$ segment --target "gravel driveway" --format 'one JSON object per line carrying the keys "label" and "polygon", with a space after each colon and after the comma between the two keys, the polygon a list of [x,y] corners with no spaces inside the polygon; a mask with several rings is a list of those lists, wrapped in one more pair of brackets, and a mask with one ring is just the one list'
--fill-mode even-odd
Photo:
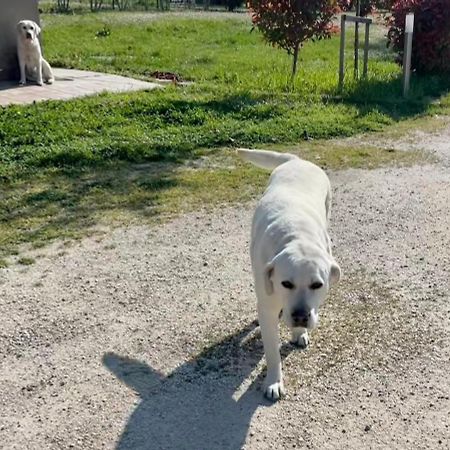
{"label": "gravel driveway", "polygon": [[302,352],[283,345],[287,397],[275,405],[263,400],[260,386],[263,367],[261,341],[255,323],[255,304],[248,253],[249,227],[254,204],[186,215],[161,226],[118,229],[101,238],[89,237],[68,247],[59,242],[43,250],[34,266],[0,269],[0,301],[3,326],[0,330],[0,447],[7,449],[234,449],[417,449],[450,447],[450,230],[449,198],[450,182],[450,127],[440,134],[423,136],[421,148],[438,151],[442,159],[438,164],[402,169],[357,170],[329,173],[334,189],[332,229],[336,257],[345,275],[324,307],[319,328],[313,333],[310,347]]}

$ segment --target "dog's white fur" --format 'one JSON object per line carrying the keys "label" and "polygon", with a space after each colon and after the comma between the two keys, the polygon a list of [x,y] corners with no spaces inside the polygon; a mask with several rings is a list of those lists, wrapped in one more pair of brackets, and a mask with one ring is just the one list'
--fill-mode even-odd
{"label": "dog's white fur", "polygon": [[50,65],[42,56],[40,44],[38,37],[41,31],[40,27],[33,21],[28,20],[22,20],[17,25],[17,50],[20,72],[20,85],[25,85],[27,79],[33,81],[42,86],[44,81],[49,84],[53,83],[54,77]]}
{"label": "dog's white fur", "polygon": [[251,257],[257,300],[257,308],[267,365],[267,374],[265,382],[265,395],[269,398],[277,400],[284,392],[279,342],[278,324],[280,316],[291,330],[293,343],[304,348],[309,344],[308,331],[316,327],[318,323],[319,307],[323,302],[331,285],[340,279],[340,268],[332,256],[330,240],[327,231],[327,223],[330,215],[331,199],[331,189],[329,180],[324,171],[317,166],[294,155],[260,150],[238,149],[238,155],[260,167],[273,170],[267,188],[254,213],[251,237]]}

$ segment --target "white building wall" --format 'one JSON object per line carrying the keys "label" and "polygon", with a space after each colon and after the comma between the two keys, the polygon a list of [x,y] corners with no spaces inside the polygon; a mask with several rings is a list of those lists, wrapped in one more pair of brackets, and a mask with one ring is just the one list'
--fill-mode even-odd
{"label": "white building wall", "polygon": [[16,25],[21,20],[33,20],[39,24],[38,0],[0,0],[0,80],[11,79],[9,80],[19,79],[19,72],[16,51]]}

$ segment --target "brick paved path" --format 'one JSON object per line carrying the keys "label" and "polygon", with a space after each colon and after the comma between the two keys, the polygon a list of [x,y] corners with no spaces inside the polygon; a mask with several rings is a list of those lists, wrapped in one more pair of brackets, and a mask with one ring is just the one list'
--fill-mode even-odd
{"label": "brick paved path", "polygon": [[34,101],[53,100],[65,100],[78,97],[95,94],[102,92],[121,92],[154,89],[162,86],[158,84],[115,75],[86,71],[67,69],[54,69],[55,80],[54,84],[50,85],[39,86],[31,82],[25,86],[19,86],[18,81],[9,82],[0,82],[0,105],[4,106],[12,104],[22,104],[33,103]]}

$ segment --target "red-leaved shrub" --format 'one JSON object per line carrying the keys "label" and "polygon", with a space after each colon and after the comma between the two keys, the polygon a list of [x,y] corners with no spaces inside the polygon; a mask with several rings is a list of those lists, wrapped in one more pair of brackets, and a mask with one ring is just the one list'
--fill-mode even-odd
{"label": "red-leaved shrub", "polygon": [[293,56],[293,67],[292,74],[295,75],[299,50],[304,41],[330,37],[332,30],[332,19],[337,12],[336,0],[248,0],[253,24],[261,31],[266,41],[285,50]]}
{"label": "red-leaved shrub", "polygon": [[411,68],[420,73],[450,73],[450,0],[397,0],[392,9],[392,16],[388,19],[390,27],[388,34],[388,44],[399,53],[398,61],[401,65],[403,57],[404,39],[405,17],[408,12],[415,14]]}

